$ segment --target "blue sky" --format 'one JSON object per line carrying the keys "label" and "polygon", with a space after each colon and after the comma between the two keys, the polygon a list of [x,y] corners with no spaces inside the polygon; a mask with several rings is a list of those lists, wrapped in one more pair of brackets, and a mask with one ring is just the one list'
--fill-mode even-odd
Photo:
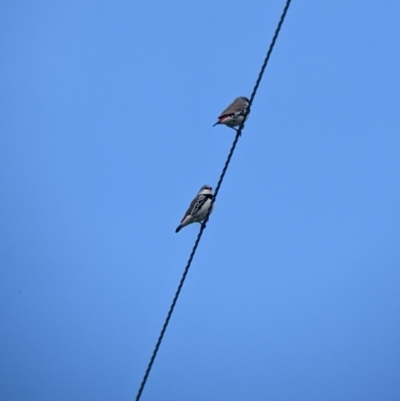
{"label": "blue sky", "polygon": [[[236,96],[249,96],[284,4],[280,1],[148,1],[144,2],[44,1],[2,1],[0,16],[1,86],[0,187],[0,399],[7,401],[133,400],[199,228],[193,224],[175,235],[174,231],[195,192],[205,183],[215,186],[234,136],[226,127],[211,127],[218,115]],[[293,2],[247,122],[141,400],[342,400],[398,400],[400,396],[400,121],[399,104],[400,82],[400,2],[389,0],[370,2],[337,0]]]}

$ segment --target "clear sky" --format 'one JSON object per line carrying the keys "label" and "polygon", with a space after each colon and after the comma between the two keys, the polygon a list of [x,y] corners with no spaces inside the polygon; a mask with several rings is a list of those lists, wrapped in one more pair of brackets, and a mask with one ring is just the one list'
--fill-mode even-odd
{"label": "clear sky", "polygon": [[[235,133],[224,126],[212,127],[218,115],[236,96],[249,96],[285,1],[281,0],[127,1],[3,1],[0,7],[0,127],[0,401],[84,401],[133,400],[199,228],[193,224],[175,235],[174,231],[193,196],[204,183],[215,186]],[[196,401],[226,400],[399,401],[400,395],[400,1],[294,0],[291,7],[217,201],[141,400]]]}

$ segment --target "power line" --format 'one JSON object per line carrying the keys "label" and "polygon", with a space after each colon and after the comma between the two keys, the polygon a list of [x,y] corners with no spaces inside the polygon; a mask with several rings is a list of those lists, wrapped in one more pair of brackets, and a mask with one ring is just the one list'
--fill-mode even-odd
{"label": "power line", "polygon": [[[236,133],[235,138],[232,145],[215,190],[213,198],[211,202],[208,214],[202,224],[185,268],[164,323],[144,375],[135,399],[135,401],[139,401],[143,391],[152,367],[168,325],[176,304],[185,280],[193,259],[209,218],[212,207],[215,202],[224,178],[245,123],[246,118],[245,117]],[[291,2],[291,0],[287,0],[282,13],[265,58],[249,101],[249,105],[246,112],[246,116],[250,113],[250,109],[260,84],[267,65],[279,34]]]}

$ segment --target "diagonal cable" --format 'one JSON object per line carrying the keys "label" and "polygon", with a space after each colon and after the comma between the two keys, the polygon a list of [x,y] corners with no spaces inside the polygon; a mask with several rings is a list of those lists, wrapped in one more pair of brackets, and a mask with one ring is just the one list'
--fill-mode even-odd
{"label": "diagonal cable", "polygon": [[[208,214],[202,224],[180,281],[157,341],[136,396],[135,401],[139,401],[145,386],[152,367],[165,333],[179,296],[190,267],[208,221],[212,207],[215,202],[235,149],[242,131],[243,131],[246,118],[244,119],[238,129],[226,161],[214,192],[214,196],[211,202]],[[287,0],[286,2],[276,29],[259,74],[251,95],[245,117],[249,114],[251,106],[255,97],[274,47],[288,10],[292,0]]]}

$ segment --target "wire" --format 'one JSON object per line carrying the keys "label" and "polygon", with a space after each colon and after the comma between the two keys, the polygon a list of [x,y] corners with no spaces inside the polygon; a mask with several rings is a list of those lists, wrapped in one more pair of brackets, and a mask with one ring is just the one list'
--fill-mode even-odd
{"label": "wire", "polygon": [[[171,317],[190,267],[209,218],[212,209],[226,173],[235,149],[239,138],[243,130],[246,118],[244,119],[238,129],[215,190],[213,198],[210,205],[209,211],[200,229],[182,276],[167,315],[144,375],[135,399],[135,401],[139,401],[145,386],[152,367]],[[287,0],[283,10],[278,24],[273,37],[254,87],[251,95],[245,117],[251,112],[250,109],[260,84],[267,65],[279,34],[291,2],[291,0]]]}

